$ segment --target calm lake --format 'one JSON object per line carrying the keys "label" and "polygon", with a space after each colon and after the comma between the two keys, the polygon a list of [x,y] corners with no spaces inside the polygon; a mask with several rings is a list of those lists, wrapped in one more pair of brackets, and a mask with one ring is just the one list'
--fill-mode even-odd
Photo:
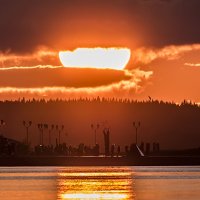
{"label": "calm lake", "polygon": [[200,200],[200,167],[0,167],[0,200],[60,200],[75,199],[79,200],[84,199],[93,200],[105,199],[109,200],[113,199],[120,200],[128,200],[132,199],[141,200]]}

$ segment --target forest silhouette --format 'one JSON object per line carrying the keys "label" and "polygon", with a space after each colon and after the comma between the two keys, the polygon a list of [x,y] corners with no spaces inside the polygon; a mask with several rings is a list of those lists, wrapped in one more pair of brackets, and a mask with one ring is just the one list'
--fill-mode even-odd
{"label": "forest silhouette", "polygon": [[[45,124],[50,126],[57,125],[65,127],[60,136],[60,140],[66,144],[77,145],[81,143],[89,145],[94,145],[94,132],[91,128],[91,124],[99,124],[99,128],[96,132],[95,140],[102,148],[104,141],[103,129],[110,128],[110,144],[120,145],[122,148],[135,142],[135,129],[133,124],[140,122],[140,126],[138,129],[138,144],[142,142],[147,143],[159,142],[161,149],[179,149],[196,148],[200,147],[200,107],[195,103],[184,101],[180,104],[176,104],[173,102],[165,102],[151,99],[150,96],[148,101],[141,101],[125,99],[109,99],[97,97],[92,99],[83,98],[63,100],[59,99],[53,100],[37,99],[27,100],[23,98],[15,101],[0,101],[0,117],[5,123],[0,126],[0,133],[6,137],[21,141],[26,142],[26,131],[25,122],[31,122],[29,129],[29,141],[31,145],[38,145],[41,139],[41,133],[38,128],[38,124]],[[59,133],[52,129],[52,143],[55,144]],[[48,131],[44,130],[43,141],[47,145],[49,141]]]}

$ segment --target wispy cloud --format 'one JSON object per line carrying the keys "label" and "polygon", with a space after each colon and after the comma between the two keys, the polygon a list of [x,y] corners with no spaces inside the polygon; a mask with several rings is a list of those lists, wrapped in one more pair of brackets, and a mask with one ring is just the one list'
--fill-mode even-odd
{"label": "wispy cloud", "polygon": [[18,67],[20,66],[5,67],[0,67],[0,71],[12,70],[16,70],[31,69],[52,69],[63,68],[62,66],[58,66],[46,65],[39,65],[35,66],[28,66],[30,67],[26,66],[22,66]]}
{"label": "wispy cloud", "polygon": [[183,65],[187,66],[196,67],[200,67],[200,63],[186,63]]}
{"label": "wispy cloud", "polygon": [[200,44],[194,44],[190,45],[182,45],[178,46],[174,45],[163,47],[165,48],[157,49],[153,48],[153,49],[143,47],[132,51],[132,58],[131,60],[134,65],[141,64],[149,64],[153,61],[157,59],[161,59],[174,60],[179,58],[185,53],[192,52],[190,51],[200,50]]}
{"label": "wispy cloud", "polygon": [[[9,52],[5,52],[7,53],[0,52],[0,68],[3,70],[7,70],[4,68],[13,69],[26,69],[43,68],[42,66],[46,66],[44,68],[49,68],[47,67],[53,68],[61,65],[59,58],[59,52],[54,51],[49,49],[46,47],[38,47],[36,51],[35,51],[31,54],[12,54]],[[148,48],[144,47],[133,50],[132,51],[131,59],[128,66],[127,65],[127,69],[135,68],[142,65],[147,65],[156,60],[159,59],[175,60],[179,58],[185,54],[186,53],[193,51],[200,50],[200,44],[192,44],[190,45],[172,45],[161,48]]]}
{"label": "wispy cloud", "polygon": [[0,52],[0,67],[4,68],[9,67],[14,67],[12,66],[19,67],[27,66],[44,65],[59,65],[60,63],[58,57],[58,52],[56,52],[45,47],[38,47],[37,50],[32,53],[26,54],[15,54],[8,52]]}

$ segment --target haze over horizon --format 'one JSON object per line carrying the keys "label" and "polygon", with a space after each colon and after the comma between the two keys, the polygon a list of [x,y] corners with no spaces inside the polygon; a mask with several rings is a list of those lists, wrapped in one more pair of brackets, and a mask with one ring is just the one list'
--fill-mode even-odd
{"label": "haze over horizon", "polygon": [[135,135],[135,129],[132,122],[140,123],[138,130],[138,144],[150,142],[151,146],[155,142],[159,142],[161,150],[172,149],[170,150],[199,148],[200,134],[199,136],[200,128],[199,124],[200,112],[200,106],[195,105],[185,102],[179,105],[151,100],[144,102],[122,100],[120,101],[112,99],[109,100],[97,98],[92,100],[70,100],[66,101],[60,100],[48,101],[40,100],[26,101],[23,99],[20,101],[12,101],[0,102],[1,118],[5,123],[1,125],[0,133],[9,138],[15,139],[22,142],[26,141],[26,129],[23,124],[24,120],[27,124],[30,120],[32,122],[29,128],[29,140],[32,147],[35,145],[41,145],[40,136],[41,131],[38,127],[38,124],[45,124],[49,127],[44,128],[44,145],[49,145],[49,132],[53,124],[54,128],[51,132],[52,144],[56,146],[56,137],[58,140],[58,131],[54,126],[58,125],[59,129],[64,125],[64,129],[61,133],[61,141],[69,145],[77,146],[82,143],[86,145],[94,146],[94,130],[91,126],[92,124],[96,127],[99,125],[96,131],[96,140],[99,145],[102,152],[104,143],[103,132],[105,128],[110,128],[110,140],[111,144],[120,145],[123,151],[125,146],[136,142]]}

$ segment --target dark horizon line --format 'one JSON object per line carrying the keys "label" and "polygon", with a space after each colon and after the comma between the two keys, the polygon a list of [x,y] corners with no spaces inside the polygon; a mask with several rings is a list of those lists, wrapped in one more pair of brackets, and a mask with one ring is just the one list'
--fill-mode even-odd
{"label": "dark horizon line", "polygon": [[200,105],[197,103],[190,100],[183,99],[182,102],[178,103],[177,103],[173,101],[167,101],[156,99],[154,99],[150,97],[147,97],[150,99],[145,100],[131,99],[127,98],[109,97],[104,97],[96,96],[98,97],[94,97],[88,98],[90,97],[69,98],[64,98],[66,99],[60,98],[52,98],[48,99],[42,98],[26,98],[24,97],[13,100],[11,99],[0,100],[0,103],[49,103],[54,102],[52,103],[60,102],[64,103],[73,102],[101,102],[101,103],[105,102],[122,103],[127,103],[131,104],[138,103],[148,103],[167,104],[179,106],[188,105],[199,107],[200,107]]}

